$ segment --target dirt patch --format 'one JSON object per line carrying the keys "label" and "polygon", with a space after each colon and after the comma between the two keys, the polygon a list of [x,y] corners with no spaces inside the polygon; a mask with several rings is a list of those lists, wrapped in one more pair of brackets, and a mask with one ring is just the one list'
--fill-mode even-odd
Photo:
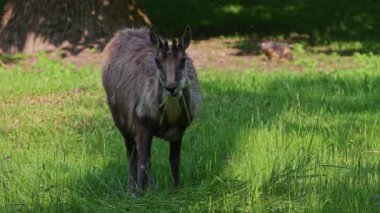
{"label": "dirt patch", "polygon": [[214,38],[208,40],[196,41],[192,43],[188,51],[189,55],[193,58],[195,66],[202,69],[214,69],[232,71],[238,71],[251,70],[263,72],[282,70],[287,70],[301,72],[308,70],[324,71],[328,72],[336,70],[343,70],[357,68],[352,57],[336,57],[326,54],[314,54],[306,50],[302,53],[294,53],[294,60],[290,60],[270,61],[259,49],[255,41],[249,40],[242,38]]}
{"label": "dirt patch", "polygon": [[[193,60],[194,64],[197,69],[216,69],[224,71],[241,71],[249,69],[261,71],[277,69],[279,67],[288,67],[292,65],[292,63],[287,61],[273,62],[269,61],[265,56],[260,53],[256,47],[252,47],[252,51],[242,50],[239,46],[242,40],[238,38],[212,38],[212,39],[197,41],[192,41],[192,42],[187,52]],[[96,67],[100,67],[101,57],[101,50],[97,49],[84,49],[77,55],[73,55],[68,53],[64,53],[65,57],[62,59],[66,63],[72,63],[77,66],[83,66],[91,64]],[[299,70],[298,65],[293,66],[293,70]]]}
{"label": "dirt patch", "polygon": [[[260,72],[266,72],[282,70],[287,70],[299,72],[307,70],[328,71],[351,69],[358,67],[354,62],[352,57],[335,57],[328,54],[314,53],[307,51],[303,53],[294,53],[294,60],[289,61],[285,60],[277,61],[269,61],[264,54],[259,51],[255,41],[251,41],[241,37],[231,38],[221,38],[214,38],[192,42],[187,52],[193,60],[194,64],[197,69],[215,69],[223,71],[237,71],[252,70]],[[93,65],[96,69],[100,69],[101,57],[101,48],[105,45],[99,46],[94,45],[92,48],[84,47],[74,55],[72,50],[63,49],[48,53],[48,57],[54,59],[59,59],[66,63],[71,63],[80,67],[88,65]],[[37,60],[36,56],[26,58],[21,62],[25,68],[32,66]],[[12,63],[0,65],[1,66],[12,66]]]}

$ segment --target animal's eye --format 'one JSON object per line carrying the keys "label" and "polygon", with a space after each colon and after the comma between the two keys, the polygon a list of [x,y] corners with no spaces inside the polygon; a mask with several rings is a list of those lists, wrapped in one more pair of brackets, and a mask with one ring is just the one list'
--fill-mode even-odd
{"label": "animal's eye", "polygon": [[186,61],[186,57],[182,57],[181,60],[181,64],[184,64]]}
{"label": "animal's eye", "polygon": [[154,59],[157,64],[161,63],[160,62],[158,57],[155,57]]}
{"label": "animal's eye", "polygon": [[186,57],[182,57],[180,61],[179,68],[184,68],[186,61]]}
{"label": "animal's eye", "polygon": [[155,57],[155,62],[158,67],[161,68],[162,66],[158,57]]}

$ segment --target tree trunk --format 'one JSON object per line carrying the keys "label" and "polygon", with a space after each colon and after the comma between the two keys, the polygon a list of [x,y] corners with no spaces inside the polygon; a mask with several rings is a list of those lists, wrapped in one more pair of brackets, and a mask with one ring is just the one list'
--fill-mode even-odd
{"label": "tree trunk", "polygon": [[50,51],[56,48],[71,48],[88,45],[100,38],[106,38],[113,35],[118,30],[127,26],[151,25],[149,19],[140,5],[137,0],[33,0],[8,0],[1,15],[0,32],[0,52],[13,53],[18,52],[31,53],[35,53],[39,51]]}

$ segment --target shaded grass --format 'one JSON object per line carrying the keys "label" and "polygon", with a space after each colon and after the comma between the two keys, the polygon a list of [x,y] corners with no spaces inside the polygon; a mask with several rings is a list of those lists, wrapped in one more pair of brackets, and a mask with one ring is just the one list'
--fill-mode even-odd
{"label": "shaded grass", "polygon": [[357,1],[351,0],[339,0],[335,1],[323,0],[318,1],[304,0],[292,0],[288,1],[274,0],[211,0],[207,1],[195,0],[180,0],[176,1],[164,0],[160,1],[144,0],[143,3],[154,26],[158,29],[159,33],[169,38],[179,36],[185,25],[192,25],[194,39],[204,39],[223,36],[231,37],[238,36],[244,39],[235,46],[239,50],[239,54],[255,54],[259,53],[257,43],[262,40],[279,40],[294,44],[300,44],[311,47],[319,53],[336,54],[343,56],[351,56],[355,53],[380,54],[380,26],[378,20],[380,20],[380,4],[372,0]]}
{"label": "shaded grass", "polygon": [[105,102],[105,96],[100,83],[100,73],[89,67],[79,69],[42,58],[36,65],[25,71],[19,66],[10,70],[0,69],[0,206],[6,211],[95,211],[99,212],[120,211],[184,211],[188,212],[211,211],[268,211],[327,212],[344,211],[379,212],[380,175],[380,126],[378,104],[380,100],[380,84],[379,67],[372,63],[380,58],[361,54],[362,65],[360,69],[325,73],[309,70],[303,73],[293,73],[286,70],[273,73],[259,74],[253,70],[242,73],[219,73],[215,70],[200,70],[201,87],[204,95],[204,101],[200,115],[185,135],[182,159],[180,190],[176,193],[171,192],[168,157],[168,144],[155,139],[152,152],[152,172],[157,185],[149,190],[143,197],[133,198],[128,191],[125,150],[121,137],[114,126]]}
{"label": "shaded grass", "polygon": [[329,40],[367,40],[378,41],[379,27],[378,23],[380,7],[374,0],[367,0],[359,2],[351,0],[340,0],[334,1],[322,0],[318,1],[304,0],[292,0],[288,1],[272,0],[258,0],[254,1],[244,0],[211,0],[206,2],[198,0],[180,0],[175,2],[167,0],[160,1],[144,0],[143,2],[147,10],[149,16],[155,25],[171,35],[178,35],[178,30],[183,28],[187,24],[193,25],[196,36],[208,37],[218,35],[230,35],[253,32],[260,36],[288,36],[295,33],[310,35],[313,42],[317,42]]}

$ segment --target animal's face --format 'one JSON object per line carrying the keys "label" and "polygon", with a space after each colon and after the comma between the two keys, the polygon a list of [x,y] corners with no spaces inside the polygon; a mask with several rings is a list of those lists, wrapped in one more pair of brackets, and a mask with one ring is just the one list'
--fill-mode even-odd
{"label": "animal's face", "polygon": [[157,66],[159,73],[159,77],[163,87],[168,94],[174,96],[181,95],[181,89],[185,86],[186,82],[186,63],[187,59],[185,54],[181,52],[173,51],[168,51],[165,53],[160,52],[155,58],[155,62]]}
{"label": "animal's face", "polygon": [[185,51],[189,45],[190,41],[191,34],[190,27],[186,27],[185,31],[180,38],[178,44],[174,38],[172,42],[170,49],[167,41],[162,42],[158,36],[151,30],[150,36],[152,44],[156,46],[157,52],[155,59],[154,58],[157,68],[160,82],[164,89],[164,94],[174,96],[182,96],[182,90],[186,85],[187,73],[186,64],[188,59],[187,58]]}

